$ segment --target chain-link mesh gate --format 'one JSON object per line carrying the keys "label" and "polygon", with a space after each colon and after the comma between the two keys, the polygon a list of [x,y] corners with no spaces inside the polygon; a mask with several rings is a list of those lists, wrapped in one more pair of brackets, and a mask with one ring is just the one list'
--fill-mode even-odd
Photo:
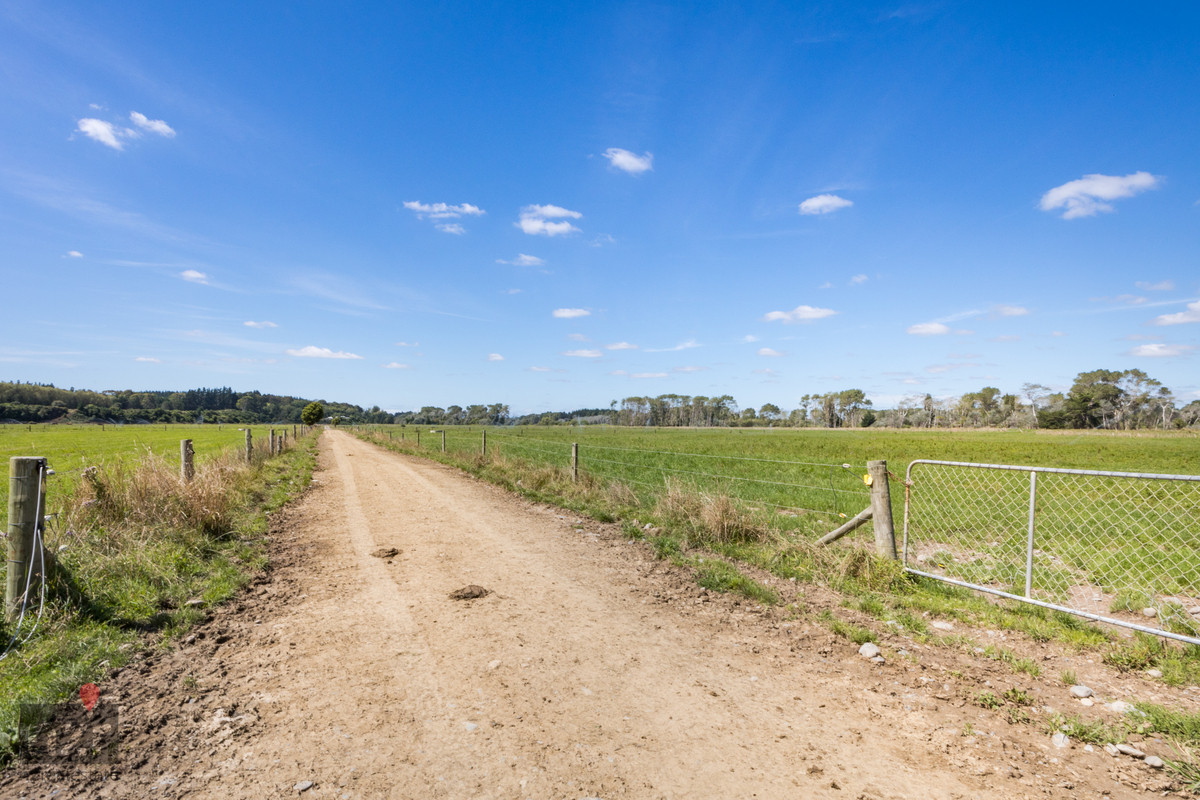
{"label": "chain-link mesh gate", "polygon": [[1165,475],[918,460],[909,465],[906,477],[903,555],[905,570],[916,574],[1200,645],[1200,476]]}

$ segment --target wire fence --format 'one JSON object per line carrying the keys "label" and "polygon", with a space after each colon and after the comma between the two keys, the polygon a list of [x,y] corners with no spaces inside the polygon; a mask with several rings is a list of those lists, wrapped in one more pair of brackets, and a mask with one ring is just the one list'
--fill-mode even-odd
{"label": "wire fence", "polygon": [[917,460],[908,465],[903,554],[907,571],[1089,617],[1200,644],[1200,476],[1126,473]]}
{"label": "wire fence", "polygon": [[444,450],[449,454],[467,455],[487,451],[492,457],[513,458],[538,465],[566,469],[592,479],[625,484],[643,503],[651,503],[673,484],[695,492],[725,495],[743,504],[748,510],[768,513],[780,518],[818,516],[828,527],[862,510],[869,502],[869,488],[862,483],[863,464],[755,457],[740,452],[708,453],[618,446],[585,441],[575,442],[529,434],[519,429],[414,426],[398,431],[388,426],[367,426],[374,434],[424,450]]}

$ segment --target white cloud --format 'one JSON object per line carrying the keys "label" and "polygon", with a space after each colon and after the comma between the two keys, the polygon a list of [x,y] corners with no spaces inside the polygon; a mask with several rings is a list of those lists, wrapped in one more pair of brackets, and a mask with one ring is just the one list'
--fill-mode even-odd
{"label": "white cloud", "polygon": [[602,357],[603,353],[599,350],[585,349],[580,350],[573,350],[562,353],[562,355],[570,357],[587,358],[597,358]]}
{"label": "white cloud", "polygon": [[1158,186],[1162,180],[1144,170],[1124,176],[1112,176],[1100,174],[1090,174],[1049,190],[1040,200],[1039,207],[1046,212],[1064,208],[1063,219],[1071,219],[1094,215],[1101,212],[1111,212],[1115,210],[1108,201],[1130,197]]}
{"label": "white cloud", "polygon": [[672,371],[678,373],[693,373],[707,370],[709,367],[699,366],[683,366],[673,368]]}
{"label": "white cloud", "polygon": [[274,328],[279,327],[276,323],[268,321],[247,321],[242,324],[248,327],[259,329]]}
{"label": "white cloud", "polygon": [[1191,345],[1175,345],[1159,343],[1153,343],[1138,346],[1129,351],[1128,355],[1139,357],[1176,357],[1186,355],[1196,348]]}
{"label": "white cloud", "polygon": [[129,134],[134,132],[115,128],[113,124],[102,120],[91,118],[83,118],[77,122],[77,131],[94,140],[116,150],[123,150],[124,146],[121,139],[128,138]]}
{"label": "white cloud", "polygon": [[454,235],[462,235],[466,233],[465,227],[459,223],[440,223],[435,225],[436,229],[442,232]]}
{"label": "white cloud", "polygon": [[551,368],[542,366],[533,366],[529,368],[529,371],[536,372],[551,372],[552,370]]}
{"label": "white cloud", "polygon": [[192,269],[188,269],[180,273],[180,277],[186,281],[203,284],[208,284],[208,274]]}
{"label": "white cloud", "polygon": [[418,347],[420,343],[416,342],[399,341],[395,343],[395,346],[404,347]]}
{"label": "white cloud", "polygon": [[602,247],[608,245],[615,244],[616,240],[612,235],[606,233],[598,236],[588,242],[588,246],[593,247]]}
{"label": "white cloud", "polygon": [[908,334],[921,336],[944,335],[950,333],[950,328],[945,324],[938,322],[929,322],[927,323],[920,323],[912,325],[906,329]]}
{"label": "white cloud", "polygon": [[67,257],[74,258],[81,258],[84,256],[80,251],[72,250],[66,254]]}
{"label": "white cloud", "polygon": [[609,375],[618,376],[628,376],[628,371],[619,369],[617,370],[613,370],[608,373]]}
{"label": "white cloud", "polygon": [[411,369],[410,365],[392,361],[394,362],[389,363],[381,366],[386,369]]}
{"label": "white cloud", "polygon": [[830,213],[853,205],[852,201],[833,194],[822,194],[809,198],[799,204],[799,213],[803,215],[818,215]]}
{"label": "white cloud", "polygon": [[546,263],[543,258],[521,253],[513,260],[497,259],[496,263],[525,267],[530,266],[540,266]]}
{"label": "white cloud", "polygon": [[161,364],[162,362],[160,359],[151,357],[144,357],[140,356],[135,358],[135,362]]}
{"label": "white cloud", "polygon": [[585,335],[580,333],[571,333],[566,337],[571,341],[586,342],[591,340]]}
{"label": "white cloud", "polygon": [[1068,335],[1065,331],[1053,331],[1050,336],[1057,337],[1064,337]]}
{"label": "white cloud", "polygon": [[850,280],[850,285],[859,285],[868,281],[868,276],[864,274],[858,274],[853,276]]}
{"label": "white cloud", "polygon": [[503,293],[509,295],[514,295],[522,293],[523,290],[518,288],[511,288],[504,291]]}
{"label": "white cloud", "polygon": [[998,316],[1005,317],[1022,316],[1030,314],[1028,309],[1024,307],[1011,305],[998,305],[993,308],[993,313]]}
{"label": "white cloud", "polygon": [[786,323],[808,322],[829,317],[837,314],[836,310],[805,305],[800,305],[791,311],[775,311],[769,312],[764,316],[764,321],[782,321]]}
{"label": "white cloud", "polygon": [[604,349],[613,350],[633,350],[638,349],[638,345],[637,345],[623,341],[606,345]]}
{"label": "white cloud", "polygon": [[1175,285],[1173,281],[1169,280],[1166,280],[1154,283],[1139,281],[1134,284],[1139,288],[1146,291],[1171,291],[1175,289]]}
{"label": "white cloud", "polygon": [[[553,205],[539,205],[535,204],[521,208],[519,220],[515,225],[527,234],[535,235],[558,236],[581,230],[564,219],[581,219],[581,213]],[[550,220],[564,220],[556,222]]]}
{"label": "white cloud", "polygon": [[495,353],[490,353],[487,357],[488,362],[501,362],[505,360],[501,354]]}
{"label": "white cloud", "polygon": [[926,367],[926,371],[933,374],[941,374],[952,370],[979,366],[979,364],[974,362],[961,362],[963,363],[943,364],[937,364]]}
{"label": "white cloud", "polygon": [[355,354],[342,351],[335,352],[328,348],[323,348],[310,345],[299,349],[289,349],[285,351],[287,355],[296,357],[334,359],[348,359],[359,360],[364,357]]}
{"label": "white cloud", "polygon": [[834,288],[833,282],[826,281],[820,285],[817,289],[830,289]]}
{"label": "white cloud", "polygon": [[785,354],[768,347],[764,347],[757,350],[757,355],[767,357],[780,357]]}
{"label": "white cloud", "polygon": [[645,352],[657,353],[658,352],[676,352],[688,349],[696,348],[702,346],[694,340],[688,340],[673,347],[665,348],[648,348]]}
{"label": "white cloud", "polygon": [[629,377],[636,379],[656,379],[668,377],[668,373],[658,372],[653,373],[632,373]]}
{"label": "white cloud", "polygon": [[1160,315],[1153,320],[1152,324],[1160,326],[1200,322],[1200,300],[1186,304],[1187,311],[1170,314]]}
{"label": "white cloud", "polygon": [[776,376],[780,374],[779,372],[770,368],[754,369],[752,374],[760,374],[770,376]]}
{"label": "white cloud", "polygon": [[991,338],[990,341],[1001,343],[1021,341],[1021,336],[1009,334],[1011,335],[1002,335]]}
{"label": "white cloud", "polygon": [[403,206],[407,209],[413,211],[421,218],[427,216],[433,219],[456,219],[466,216],[480,216],[487,213],[480,208],[468,203],[454,205],[443,203],[426,204],[416,201],[404,201]]}
{"label": "white cloud", "polygon": [[148,119],[146,116],[135,111],[130,113],[130,119],[141,129],[169,138],[174,138],[177,132],[164,121]]}
{"label": "white cloud", "polygon": [[639,156],[630,151],[620,148],[609,148],[603,154],[609,161],[611,166],[633,175],[640,175],[645,172],[652,170],[653,155],[647,152]]}
{"label": "white cloud", "polygon": [[552,312],[552,317],[563,319],[569,319],[590,316],[591,312],[589,310],[576,308],[559,308]]}
{"label": "white cloud", "polygon": [[759,337],[751,334],[746,334],[740,341],[743,343],[751,343],[759,341]]}

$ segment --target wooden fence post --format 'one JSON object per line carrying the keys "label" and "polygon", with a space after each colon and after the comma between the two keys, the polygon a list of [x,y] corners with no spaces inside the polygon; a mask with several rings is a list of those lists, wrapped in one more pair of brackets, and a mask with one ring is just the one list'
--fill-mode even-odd
{"label": "wooden fence post", "polygon": [[252,462],[253,451],[252,438],[252,432],[250,428],[245,428],[245,454],[247,463]]}
{"label": "wooden fence post", "polygon": [[487,432],[485,428],[482,432],[482,437],[481,454],[486,457],[487,453]]}
{"label": "wooden fence post", "polygon": [[[6,619],[13,622],[18,618],[24,598],[27,574],[32,569],[35,556],[34,547],[37,532],[41,527],[44,510],[44,484],[43,477],[47,459],[39,457],[11,457],[10,462],[10,479],[8,513],[7,576],[5,598]],[[29,583],[30,591],[42,576],[35,573]]]}
{"label": "wooden fence post", "polygon": [[444,429],[440,431],[441,437],[441,452],[446,453],[446,432]]}
{"label": "wooden fence post", "polygon": [[572,480],[577,482],[578,478],[578,443],[572,443],[571,456]]}
{"label": "wooden fence post", "polygon": [[194,454],[193,441],[190,439],[185,439],[181,441],[181,478],[185,483],[189,483],[193,480],[194,474]]}
{"label": "wooden fence post", "polygon": [[277,438],[275,429],[270,429],[269,434],[269,454],[272,458],[276,455],[277,449]]}
{"label": "wooden fence post", "polygon": [[416,430],[416,444],[419,448],[420,445],[420,429]]}
{"label": "wooden fence post", "polygon": [[886,460],[868,461],[868,474],[871,480],[870,487],[872,518],[877,556],[893,560],[897,560],[897,555]]}

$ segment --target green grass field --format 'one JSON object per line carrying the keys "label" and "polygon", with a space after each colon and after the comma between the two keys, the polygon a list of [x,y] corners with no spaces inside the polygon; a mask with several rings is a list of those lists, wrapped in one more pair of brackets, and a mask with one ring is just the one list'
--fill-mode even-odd
{"label": "green grass field", "polygon": [[[102,466],[153,453],[178,463],[181,439],[192,439],[196,462],[229,449],[244,447],[245,433],[232,425],[104,425],[0,425],[0,514],[7,515],[9,459],[15,456],[45,457],[56,475],[48,484],[48,503],[53,503],[54,493],[71,491],[83,469],[92,466]],[[271,426],[252,426],[251,431],[255,447],[266,447]],[[286,428],[291,437],[291,425]]]}

